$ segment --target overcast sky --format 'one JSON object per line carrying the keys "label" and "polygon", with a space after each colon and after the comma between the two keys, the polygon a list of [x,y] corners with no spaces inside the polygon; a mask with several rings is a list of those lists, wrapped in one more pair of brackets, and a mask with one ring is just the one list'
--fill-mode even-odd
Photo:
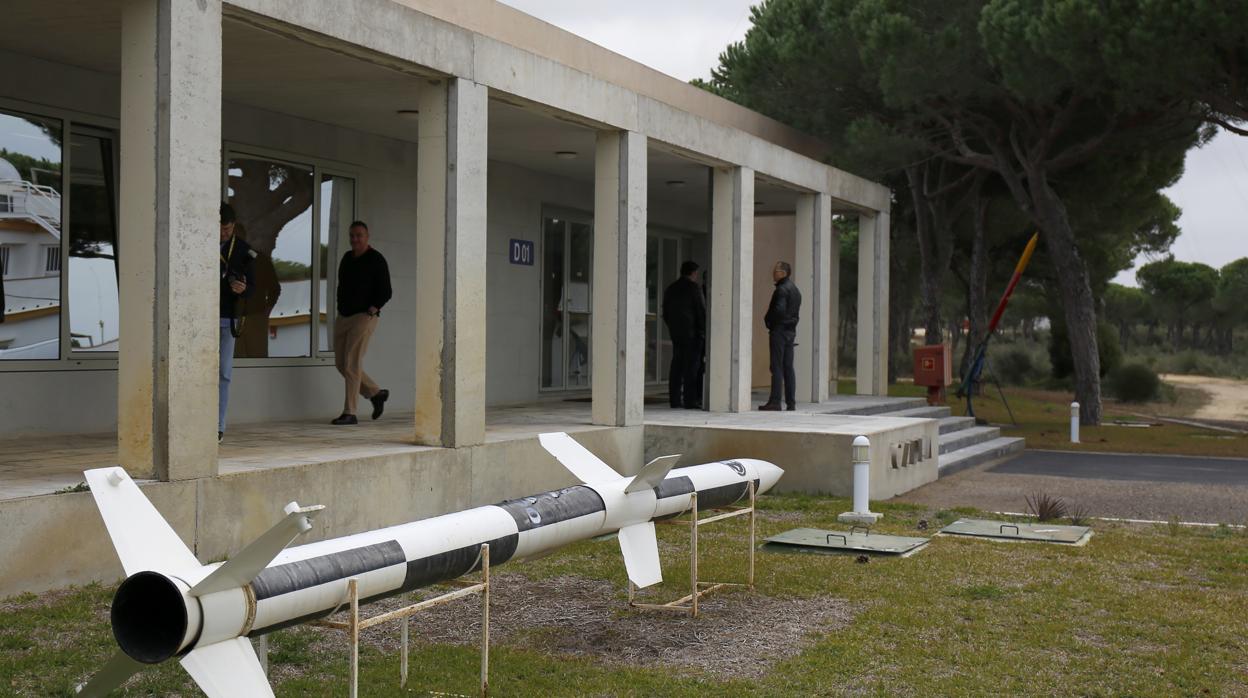
{"label": "overcast sky", "polygon": [[[682,80],[709,76],[710,69],[718,63],[718,55],[728,43],[742,39],[749,26],[749,0],[503,0],[507,4],[566,29],[596,43]],[[1180,223],[1183,233],[1171,250],[1179,260],[1204,262],[1216,268],[1241,257],[1248,257],[1248,138],[1222,133],[1209,144],[1188,154],[1185,176],[1166,193],[1184,210]],[[1134,271],[1126,271],[1115,281],[1135,286]]]}

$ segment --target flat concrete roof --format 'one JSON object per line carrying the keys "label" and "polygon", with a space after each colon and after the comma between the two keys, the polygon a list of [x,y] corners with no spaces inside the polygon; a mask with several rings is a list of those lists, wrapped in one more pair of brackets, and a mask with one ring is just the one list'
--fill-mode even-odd
{"label": "flat concrete roof", "polygon": [[732,127],[821,162],[830,154],[831,148],[820,139],[621,55],[570,32],[495,0],[392,0],[427,15],[545,58],[724,126]]}

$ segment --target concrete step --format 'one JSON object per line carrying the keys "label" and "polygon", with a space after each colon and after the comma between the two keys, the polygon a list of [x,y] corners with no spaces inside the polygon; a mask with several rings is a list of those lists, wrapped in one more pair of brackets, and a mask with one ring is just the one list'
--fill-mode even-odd
{"label": "concrete step", "polygon": [[931,418],[940,419],[950,416],[950,408],[942,406],[925,406],[910,408],[886,413],[882,416],[896,417],[919,418]]}
{"label": "concrete step", "polygon": [[826,413],[861,416],[877,415],[926,406],[926,398],[873,398],[864,396],[856,399],[847,400],[845,405],[840,405]]}
{"label": "concrete step", "polygon": [[949,416],[940,420],[939,429],[940,427],[940,434],[945,434],[969,429],[975,427],[975,418],[967,416]]}
{"label": "concrete step", "polygon": [[967,428],[940,436],[940,454],[946,454],[974,445],[995,439],[1000,436],[1000,430],[996,427],[985,426]]}
{"label": "concrete step", "polygon": [[960,471],[986,463],[997,463],[1007,461],[1025,449],[1025,439],[1017,437],[1000,437],[969,446],[948,454],[942,454],[939,458],[938,477],[946,477]]}

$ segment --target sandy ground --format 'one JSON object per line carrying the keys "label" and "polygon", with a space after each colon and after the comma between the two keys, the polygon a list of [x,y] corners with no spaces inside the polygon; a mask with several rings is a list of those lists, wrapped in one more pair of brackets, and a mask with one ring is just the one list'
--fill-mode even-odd
{"label": "sandy ground", "polygon": [[1241,421],[1248,422],[1248,381],[1193,375],[1163,374],[1161,380],[1175,385],[1199,390],[1209,396],[1209,402],[1190,416],[1201,419]]}
{"label": "sandy ground", "polygon": [[1097,479],[993,472],[991,464],[969,469],[914,490],[890,501],[917,503],[935,508],[973,507],[987,511],[1026,512],[1025,496],[1042,493],[1061,497],[1070,506],[1093,516],[1132,518],[1167,521],[1173,516],[1183,521],[1214,523],[1248,524],[1248,486],[1126,480]]}

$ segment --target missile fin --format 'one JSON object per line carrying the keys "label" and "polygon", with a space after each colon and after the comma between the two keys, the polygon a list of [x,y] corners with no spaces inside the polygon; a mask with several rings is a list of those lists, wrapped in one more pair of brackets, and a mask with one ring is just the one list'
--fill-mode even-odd
{"label": "missile fin", "polygon": [[642,469],[625,488],[625,493],[630,493],[653,489],[659,485],[682,456],[678,454],[658,457],[649,462]]}
{"label": "missile fin", "polygon": [[84,475],[123,568],[128,576],[138,572],[148,570],[180,575],[194,576],[202,566],[176,533],[121,466],[84,471]]}
{"label": "missile fin", "polygon": [[585,484],[599,484],[619,480],[621,476],[582,445],[563,432],[539,434],[540,444],[575,476]]}
{"label": "missile fin", "polygon": [[188,591],[189,595],[194,597],[243,586],[251,582],[288,545],[298,536],[311,528],[311,519],[326,507],[321,505],[301,507],[294,501],[285,506],[286,516],[266,532],[207,576]]}
{"label": "missile fin", "polygon": [[655,527],[653,521],[648,521],[623,527],[618,531],[618,537],[625,564],[628,577],[639,588],[647,587],[662,581],[662,575]]}
{"label": "missile fin", "polygon": [[108,661],[86,684],[78,686],[77,694],[86,698],[103,698],[126,682],[132,675],[136,673],[146,665],[131,658],[123,652],[118,651]]}
{"label": "missile fin", "polygon": [[237,637],[195,649],[179,660],[182,665],[209,698],[237,698],[241,696],[252,698],[272,698],[274,694],[249,640],[243,637]]}

